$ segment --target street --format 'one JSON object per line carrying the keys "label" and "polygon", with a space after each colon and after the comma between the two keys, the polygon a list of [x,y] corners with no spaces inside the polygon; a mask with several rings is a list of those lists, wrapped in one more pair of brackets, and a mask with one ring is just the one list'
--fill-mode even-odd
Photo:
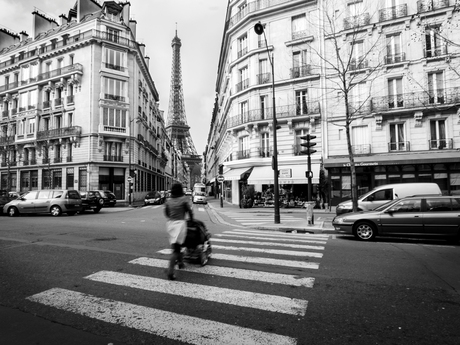
{"label": "street", "polygon": [[[212,235],[213,256],[205,267],[187,262],[185,270],[176,270],[177,281],[167,281],[165,271],[169,251],[162,205],[122,210],[104,208],[98,215],[89,212],[82,215],[54,217],[44,215],[13,218],[1,216],[0,224],[0,344],[114,344],[434,344],[460,344],[458,321],[460,313],[460,247],[443,241],[388,238],[366,243],[333,232],[310,234],[257,229],[242,225],[241,219],[231,219],[238,210],[221,210],[220,216],[225,222],[218,222],[210,207],[194,205],[196,218],[204,221]],[[258,210],[246,211],[244,219],[256,217]]]}

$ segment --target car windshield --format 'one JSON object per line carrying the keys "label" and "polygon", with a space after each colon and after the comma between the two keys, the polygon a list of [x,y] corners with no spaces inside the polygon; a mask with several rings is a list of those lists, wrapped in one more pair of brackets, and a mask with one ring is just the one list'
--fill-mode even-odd
{"label": "car windshield", "polygon": [[381,211],[385,209],[395,203],[399,201],[399,199],[395,199],[381,205],[374,209],[374,211]]}

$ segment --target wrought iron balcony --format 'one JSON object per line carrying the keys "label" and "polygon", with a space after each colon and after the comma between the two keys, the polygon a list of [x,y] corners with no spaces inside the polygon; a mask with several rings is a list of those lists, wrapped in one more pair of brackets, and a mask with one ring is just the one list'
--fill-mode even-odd
{"label": "wrought iron balcony", "polygon": [[273,149],[271,148],[259,148],[259,156],[262,157],[266,158],[267,157],[271,157],[273,154]]}
{"label": "wrought iron balcony", "polygon": [[42,164],[49,164],[50,163],[50,159],[48,158],[43,158],[42,160]]}
{"label": "wrought iron balcony", "polygon": [[359,27],[367,25],[370,23],[370,17],[369,13],[364,13],[359,15],[348,17],[344,19],[344,28],[345,30]]}
{"label": "wrought iron balcony", "polygon": [[460,87],[453,87],[455,88],[441,89],[434,91],[423,91],[419,92],[405,93],[393,96],[375,97],[371,98],[371,112],[381,112],[390,111],[394,109],[403,109],[426,108],[438,107],[444,105],[451,105],[460,103]]}
{"label": "wrought iron balcony", "polygon": [[74,100],[75,96],[74,95],[70,95],[68,96],[67,97],[67,104],[74,104]]}
{"label": "wrought iron balcony", "polygon": [[238,159],[243,159],[250,158],[250,150],[248,149],[246,150],[242,150],[238,151]]}
{"label": "wrought iron balcony", "polygon": [[236,92],[239,92],[249,87],[249,79],[246,79],[236,84]]}
{"label": "wrought iron balcony", "polygon": [[243,48],[237,52],[237,58],[239,58],[247,54],[248,50],[248,49],[249,48],[245,47]]}
{"label": "wrought iron balcony", "polygon": [[66,158],[66,162],[72,162],[73,161],[72,156],[67,156]]}
{"label": "wrought iron balcony", "polygon": [[306,64],[300,66],[294,67],[290,69],[291,78],[293,79],[295,78],[304,77],[311,74],[311,65]]}
{"label": "wrought iron balcony", "polygon": [[38,140],[58,138],[65,137],[75,136],[79,136],[81,133],[81,127],[79,126],[70,126],[72,127],[67,127],[55,129],[40,131],[37,134],[37,138]]}
{"label": "wrought iron balcony", "polygon": [[402,62],[406,61],[406,57],[405,52],[402,52],[398,54],[388,55],[384,57],[384,64],[393,64]]}
{"label": "wrought iron balcony", "polygon": [[103,161],[108,161],[119,162],[123,162],[123,156],[104,155],[103,157]]}
{"label": "wrought iron balcony", "polygon": [[15,137],[13,134],[12,136],[8,136],[0,137],[0,145],[11,144],[15,142]]}
{"label": "wrought iron balcony", "polygon": [[453,139],[451,138],[446,138],[442,139],[434,139],[428,140],[429,148],[429,150],[434,150],[449,149],[453,149]]}
{"label": "wrought iron balcony", "polygon": [[401,142],[389,142],[388,144],[388,148],[389,152],[394,151],[410,151],[410,142],[408,141],[403,141]]}
{"label": "wrought iron balcony", "polygon": [[426,12],[439,9],[444,8],[449,6],[449,0],[420,0],[418,1],[417,2],[417,12],[420,13]]}
{"label": "wrought iron balcony", "polygon": [[259,85],[262,84],[270,83],[271,81],[271,73],[261,73],[263,74],[258,74],[257,77],[258,83]]}
{"label": "wrought iron balcony", "polygon": [[349,70],[352,71],[359,70],[368,68],[368,60],[366,59],[353,59],[350,61]]}
{"label": "wrought iron balcony", "polygon": [[[315,115],[319,115],[320,111],[320,105],[318,101],[313,102],[305,102],[299,111],[299,104],[294,104],[276,107],[276,115],[277,119],[291,117],[306,116]],[[249,111],[239,115],[231,117],[227,119],[227,127],[229,128],[241,125],[248,123],[266,120],[271,120],[273,117],[273,108],[272,107],[268,108],[261,108]]]}
{"label": "wrought iron balcony", "polygon": [[55,107],[61,107],[63,104],[63,98],[58,98],[54,100],[54,103]]}
{"label": "wrought iron balcony", "polygon": [[443,46],[431,48],[432,49],[424,49],[424,57],[427,58],[433,58],[445,55],[448,53],[447,49],[447,45],[443,45]]}
{"label": "wrought iron balcony", "polygon": [[402,4],[400,5],[399,5],[382,9],[379,10],[379,21],[384,21],[403,17],[407,16],[407,4]]}
{"label": "wrought iron balcony", "polygon": [[125,67],[109,63],[106,62],[105,65],[106,68],[115,70],[123,72],[125,71]]}
{"label": "wrought iron balcony", "polygon": [[106,99],[118,101],[125,102],[125,98],[124,96],[108,94],[105,94],[104,97]]}
{"label": "wrought iron balcony", "polygon": [[62,163],[62,158],[60,157],[55,157],[53,161],[55,163]]}
{"label": "wrought iron balcony", "polygon": [[371,144],[362,144],[360,145],[352,145],[352,150],[353,154],[359,155],[362,154],[370,154],[371,152]]}
{"label": "wrought iron balcony", "polygon": [[292,40],[294,40],[302,38],[307,37],[307,30],[301,30],[303,31],[292,32]]}

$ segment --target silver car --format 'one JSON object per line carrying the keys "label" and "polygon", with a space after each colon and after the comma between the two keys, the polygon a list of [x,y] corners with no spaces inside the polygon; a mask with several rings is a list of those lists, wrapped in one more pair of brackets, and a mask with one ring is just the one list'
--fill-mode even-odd
{"label": "silver car", "polygon": [[391,236],[407,235],[419,237],[423,236],[439,236],[446,237],[452,240],[459,240],[460,236],[460,196],[415,196],[394,200],[371,211],[347,213],[336,216],[333,220],[333,225],[338,233],[347,233],[352,234],[360,240],[371,240],[378,236],[392,235]]}
{"label": "silver car", "polygon": [[11,217],[17,216],[21,214],[45,213],[49,213],[53,216],[59,216],[63,213],[67,213],[69,215],[74,215],[81,210],[82,202],[79,192],[74,190],[48,190],[37,190],[28,192],[16,199],[4,205],[3,212],[8,214]]}

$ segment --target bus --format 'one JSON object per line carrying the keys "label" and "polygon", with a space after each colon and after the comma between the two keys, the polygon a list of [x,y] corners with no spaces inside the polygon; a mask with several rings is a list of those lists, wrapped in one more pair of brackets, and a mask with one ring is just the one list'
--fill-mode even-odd
{"label": "bus", "polygon": [[195,183],[193,188],[192,197],[192,201],[195,205],[195,203],[200,203],[207,204],[206,191],[206,185],[202,183]]}

